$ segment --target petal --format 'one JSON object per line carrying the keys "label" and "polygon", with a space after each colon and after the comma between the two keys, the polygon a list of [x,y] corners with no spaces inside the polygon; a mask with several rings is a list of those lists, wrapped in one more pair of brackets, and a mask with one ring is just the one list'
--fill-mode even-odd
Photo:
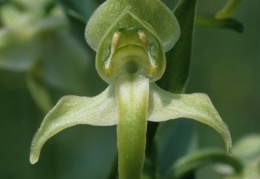
{"label": "petal", "polygon": [[114,91],[111,85],[106,90],[99,95],[91,98],[87,97],[70,96],[66,96],[60,99],[56,106],[47,114],[38,130],[33,139],[31,147],[30,160],[32,164],[36,163],[38,161],[41,149],[44,143],[51,137],[62,130],[75,125],[82,124],[86,124],[100,126],[108,126],[117,124],[118,119],[115,101],[113,93]]}
{"label": "petal", "polygon": [[207,95],[198,93],[192,94],[175,94],[165,91],[159,87],[155,84],[151,84],[150,90],[149,113],[148,120],[151,121],[160,122],[165,121],[171,119],[181,118],[181,117],[194,119],[195,120],[208,125],[216,130],[222,137],[224,139],[227,150],[230,154],[231,146],[232,146],[231,137],[228,128],[221,118],[211,102]]}
{"label": "petal", "polygon": [[100,6],[94,13],[90,19],[86,27],[85,36],[89,45],[96,50],[98,47],[104,35],[110,33],[111,37],[115,31],[120,28],[142,28],[152,33],[157,34],[163,45],[165,52],[171,49],[177,41],[180,35],[180,30],[178,22],[174,15],[161,1],[157,0],[121,0],[119,3],[118,0],[108,0]]}
{"label": "petal", "polygon": [[116,95],[115,93],[118,110],[119,119],[117,129],[117,143],[118,149],[119,171],[119,178],[131,178],[135,179],[141,177],[144,162],[146,139],[147,120],[148,110],[149,88],[149,79],[145,77],[135,74],[133,75],[122,75],[116,80],[115,87]]}

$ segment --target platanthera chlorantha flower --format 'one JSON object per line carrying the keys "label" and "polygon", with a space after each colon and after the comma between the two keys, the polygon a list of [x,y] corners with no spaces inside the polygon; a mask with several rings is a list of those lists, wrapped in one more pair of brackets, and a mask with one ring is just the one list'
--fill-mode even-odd
{"label": "platanthera chlorantha flower", "polygon": [[96,60],[96,68],[101,78],[109,84],[106,90],[97,96],[91,98],[87,97],[70,96],[66,96],[60,99],[56,106],[46,115],[39,129],[35,135],[32,143],[30,159],[31,163],[37,163],[42,146],[48,139],[63,129],[80,124],[84,124],[100,126],[106,126],[117,125],[117,139],[119,170],[119,178],[133,178],[137,179],[141,177],[144,161],[146,138],[147,121],[161,122],[182,117],[193,119],[213,127],[224,139],[227,149],[230,150],[231,146],[231,141],[230,134],[227,127],[218,114],[207,95],[203,94],[173,94],[163,90],[153,82],[160,79],[164,72],[166,64],[165,59],[165,52],[172,48],[178,40],[180,33],[178,22],[172,12],[158,0],[108,0],[98,8],[89,21],[86,28],[86,37],[87,41],[92,48],[97,51]]}

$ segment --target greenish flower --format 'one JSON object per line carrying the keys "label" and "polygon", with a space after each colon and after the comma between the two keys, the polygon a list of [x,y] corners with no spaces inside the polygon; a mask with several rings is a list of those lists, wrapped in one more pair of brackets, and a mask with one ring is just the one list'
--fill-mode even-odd
{"label": "greenish flower", "polygon": [[31,163],[37,163],[42,146],[48,139],[65,128],[80,124],[85,124],[99,126],[106,126],[117,125],[117,140],[119,167],[119,178],[133,178],[137,179],[141,177],[144,162],[146,139],[147,121],[160,122],[183,117],[193,119],[213,127],[224,139],[228,152],[231,147],[231,141],[230,134],[227,127],[218,114],[207,95],[203,94],[172,94],[160,88],[154,83],[163,75],[165,68],[165,52],[172,48],[178,40],[180,33],[179,25],[175,17],[168,8],[159,1],[155,0],[121,0],[120,2],[116,0],[108,0],[98,8],[89,21],[86,28],[86,37],[87,41],[93,49],[97,51],[96,60],[96,68],[101,78],[109,84],[106,90],[94,97],[64,96],[56,105],[45,117],[39,129],[35,135],[32,143],[30,159]]}

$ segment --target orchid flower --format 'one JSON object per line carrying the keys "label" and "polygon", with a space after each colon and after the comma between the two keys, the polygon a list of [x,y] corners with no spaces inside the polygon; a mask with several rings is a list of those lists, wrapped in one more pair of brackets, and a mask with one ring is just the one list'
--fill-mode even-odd
{"label": "orchid flower", "polygon": [[106,126],[117,125],[117,141],[119,170],[119,178],[133,178],[137,179],[141,177],[143,167],[144,163],[146,140],[147,121],[160,122],[184,117],[192,119],[208,125],[215,129],[224,139],[227,150],[229,151],[231,147],[231,140],[229,131],[226,125],[220,117],[207,95],[203,94],[176,94],[170,93],[162,89],[154,83],[163,75],[166,66],[165,53],[174,46],[180,35],[180,30],[178,22],[173,14],[161,1],[155,0],[108,0],[96,10],[87,24],[85,36],[89,45],[97,52],[96,57],[96,68],[101,78],[110,85],[100,94],[94,97],[65,96],[61,98],[54,108],[45,117],[32,142],[30,160],[33,164],[38,161],[41,149],[44,143],[51,137],[62,130],[69,127],[81,124],[100,126]]}

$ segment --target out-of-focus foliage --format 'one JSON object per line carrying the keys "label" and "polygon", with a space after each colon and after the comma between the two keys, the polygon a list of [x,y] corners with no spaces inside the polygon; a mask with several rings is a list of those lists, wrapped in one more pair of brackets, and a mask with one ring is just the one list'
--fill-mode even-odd
{"label": "out-of-focus foliage", "polygon": [[0,69],[12,71],[19,73],[23,72],[27,73],[27,78],[28,88],[32,95],[36,103],[43,111],[47,112],[52,107],[52,101],[47,88],[48,85],[63,91],[81,94],[91,93],[91,87],[87,87],[88,80],[87,73],[89,62],[90,60],[88,56],[89,52],[76,40],[74,35],[69,30],[69,25],[61,7],[48,0],[43,0],[39,2],[33,1],[21,1],[8,2],[1,7],[1,18],[3,26],[0,31]]}

